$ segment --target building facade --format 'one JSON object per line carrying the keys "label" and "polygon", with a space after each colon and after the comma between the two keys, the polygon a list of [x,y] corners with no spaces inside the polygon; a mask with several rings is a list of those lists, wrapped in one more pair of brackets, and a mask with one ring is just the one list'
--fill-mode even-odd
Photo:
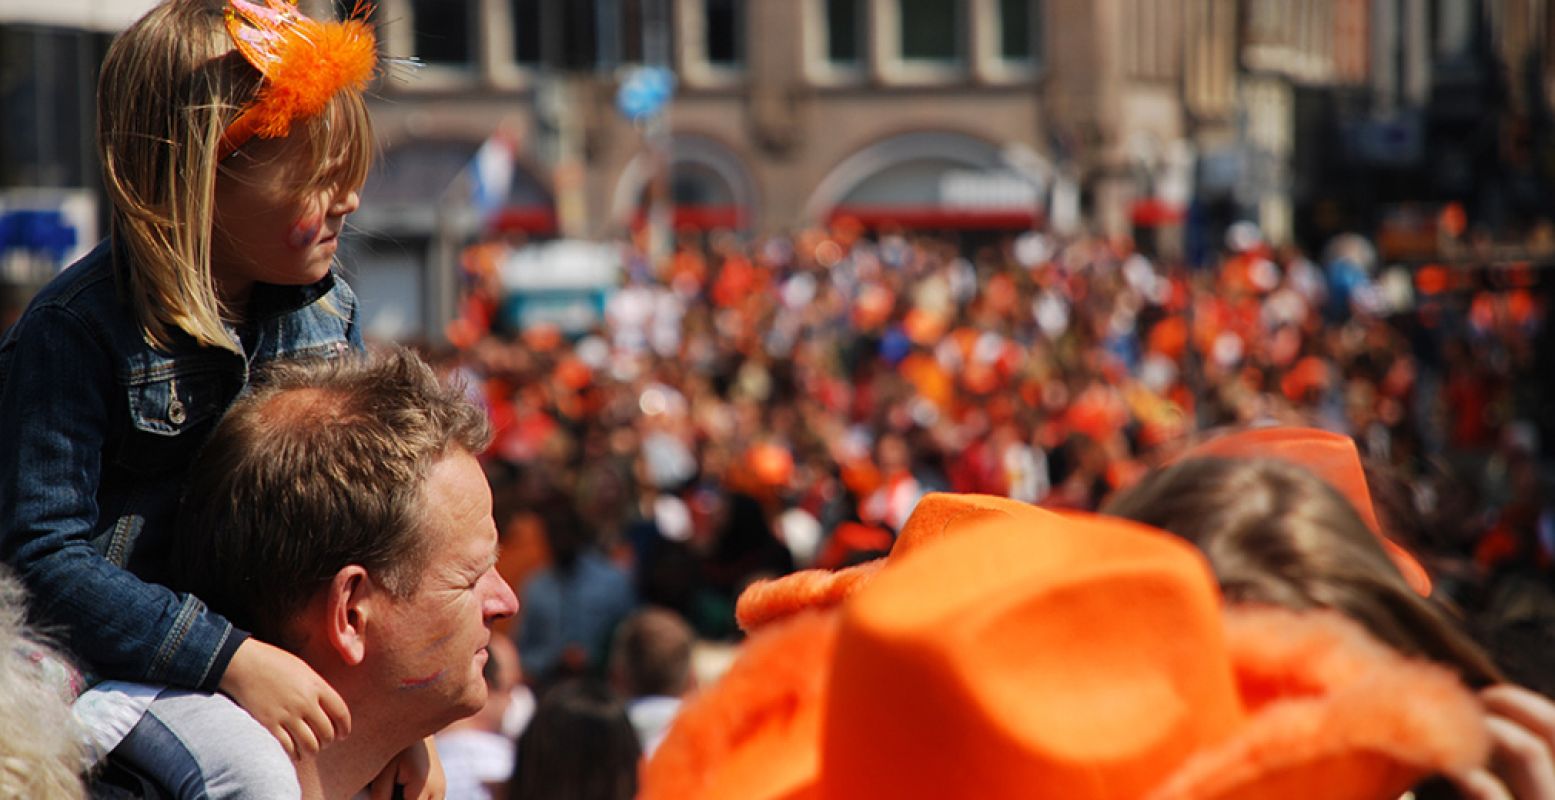
{"label": "building facade", "polygon": [[[1136,210],[1156,218],[1180,213],[1185,191],[1168,179],[1162,197],[1153,186],[1174,169],[1182,173],[1186,120],[1181,107],[1183,4],[1138,0],[676,0],[576,3],[481,0],[427,2],[385,0],[379,12],[392,51],[430,55],[413,79],[387,85],[374,111],[390,160],[423,151],[470,150],[503,125],[517,132],[521,210],[506,217],[521,228],[591,237],[620,234],[641,219],[656,170],[650,133],[614,109],[616,86],[633,63],[650,63],[654,36],[670,41],[668,63],[679,79],[667,115],[670,190],[678,225],[772,232],[849,215],[868,225],[886,222],[955,229],[1022,229],[1045,222],[1128,234]],[[433,49],[422,19],[461,15],[471,26],[456,48]],[[552,61],[523,31],[526,19],[534,30],[571,44],[570,57]]]}
{"label": "building facade", "polygon": [[[1257,220],[1270,240],[1316,243],[1343,229],[1389,230],[1417,204],[1465,203],[1472,218],[1520,224],[1551,213],[1544,188],[1555,180],[1553,15],[1548,0],[381,0],[374,12],[388,64],[370,102],[383,148],[346,254],[371,304],[394,310],[380,322],[384,336],[439,335],[454,303],[457,259],[464,244],[491,235],[605,240],[663,229],[767,233],[837,220],[994,236],[1035,228],[1134,236],[1143,247],[1196,258],[1217,245],[1218,232],[1237,219]],[[95,71],[109,37],[151,5],[151,0],[10,0],[0,9],[0,215],[0,262],[7,285],[27,285],[100,235],[103,215],[90,134]],[[644,67],[664,67],[676,76],[673,97],[662,116],[633,120],[618,105],[621,86]],[[303,0],[308,11],[328,14],[324,0]],[[355,5],[351,0],[328,0],[337,13]]]}

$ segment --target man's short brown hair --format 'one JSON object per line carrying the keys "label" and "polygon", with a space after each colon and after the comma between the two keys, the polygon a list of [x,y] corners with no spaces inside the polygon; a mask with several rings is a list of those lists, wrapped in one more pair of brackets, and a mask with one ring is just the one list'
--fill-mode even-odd
{"label": "man's short brown hair", "polygon": [[690,690],[692,674],[692,657],[696,634],[676,612],[656,607],[647,607],[628,616],[617,629],[612,648],[613,670],[620,689],[632,698],[654,695],[677,697]]}
{"label": "man's short brown hair", "polygon": [[236,625],[272,642],[286,643],[286,624],[343,566],[359,565],[392,594],[403,596],[415,590],[421,575],[423,488],[430,468],[454,448],[478,454],[491,438],[486,418],[457,388],[443,383],[419,357],[401,348],[373,354],[278,364],[263,374],[224,416],[190,471],[175,547],[180,569],[176,581]]}

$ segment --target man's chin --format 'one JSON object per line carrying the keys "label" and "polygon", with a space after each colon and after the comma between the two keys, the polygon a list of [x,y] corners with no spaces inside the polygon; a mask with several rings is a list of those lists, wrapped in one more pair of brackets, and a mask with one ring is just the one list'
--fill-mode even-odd
{"label": "man's chin", "polygon": [[461,719],[473,715],[484,708],[488,695],[488,691],[483,679],[478,684],[478,691],[471,691],[456,704],[457,718]]}

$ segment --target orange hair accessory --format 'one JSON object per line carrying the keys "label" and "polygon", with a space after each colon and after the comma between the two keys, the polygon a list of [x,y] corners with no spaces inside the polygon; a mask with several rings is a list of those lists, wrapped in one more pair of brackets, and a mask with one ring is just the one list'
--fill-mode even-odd
{"label": "orange hair accessory", "polygon": [[[1221,607],[1215,580],[1199,551],[1177,537],[1128,521],[1086,514],[1007,515],[969,505],[969,512],[881,571],[835,610],[805,612],[755,632],[726,676],[691,700],[643,771],[643,798],[817,800],[1062,797],[1083,800],[1228,800],[1232,798],[1392,800],[1428,775],[1465,773],[1488,758],[1489,740],[1478,701],[1447,669],[1405,657],[1371,639],[1357,624],[1334,612]],[[943,496],[939,512],[957,504],[955,496]]]}
{"label": "orange hair accessory", "polygon": [[227,30],[239,53],[264,77],[256,96],[223,134],[217,157],[222,160],[256,135],[266,139],[287,136],[293,121],[318,115],[339,91],[363,91],[377,66],[376,38],[365,18],[372,9],[359,2],[349,19],[339,22],[319,22],[301,13],[294,0],[263,0],[263,4],[241,0],[228,0],[225,16]]}
{"label": "orange hair accessory", "polygon": [[1215,437],[1194,446],[1175,457],[1173,461],[1196,457],[1247,458],[1272,458],[1303,467],[1326,482],[1349,501],[1365,524],[1371,529],[1411,589],[1422,596],[1429,597],[1433,589],[1430,576],[1414,556],[1387,536],[1376,514],[1361,460],[1353,438],[1317,428],[1291,427],[1267,427],[1243,430]]}

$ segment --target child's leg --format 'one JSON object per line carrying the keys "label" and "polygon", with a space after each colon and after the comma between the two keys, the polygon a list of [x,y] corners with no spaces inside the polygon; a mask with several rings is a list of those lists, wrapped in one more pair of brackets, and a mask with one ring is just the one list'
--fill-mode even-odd
{"label": "child's leg", "polygon": [[176,797],[182,800],[220,800],[224,798],[253,798],[265,800],[298,800],[301,794],[295,768],[278,741],[235,702],[223,695],[169,689],[156,696],[145,716],[113,752],[113,757],[125,760],[164,785]]}

